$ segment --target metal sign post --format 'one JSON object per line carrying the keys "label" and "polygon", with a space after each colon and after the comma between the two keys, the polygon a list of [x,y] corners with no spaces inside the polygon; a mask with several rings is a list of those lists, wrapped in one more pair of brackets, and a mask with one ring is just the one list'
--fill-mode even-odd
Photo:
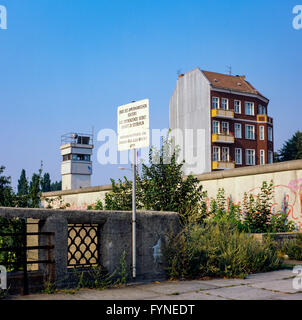
{"label": "metal sign post", "polygon": [[135,280],[137,267],[136,255],[136,178],[137,174],[136,170],[137,154],[137,149],[140,148],[148,147],[150,138],[149,135],[149,100],[146,99],[118,107],[117,117],[118,135],[118,149],[119,151],[132,149],[133,153],[132,173],[133,177],[132,204],[132,276]]}
{"label": "metal sign post", "polygon": [[132,198],[132,275],[135,280],[136,276],[136,149],[133,149],[133,179]]}

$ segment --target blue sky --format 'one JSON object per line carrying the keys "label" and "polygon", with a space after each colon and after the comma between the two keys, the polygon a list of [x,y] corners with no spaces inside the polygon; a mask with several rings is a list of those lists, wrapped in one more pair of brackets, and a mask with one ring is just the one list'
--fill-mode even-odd
{"label": "blue sky", "polygon": [[[285,140],[301,127],[302,105],[302,30],[295,30],[292,26],[292,9],[300,0],[251,1],[185,0],[130,0],[126,1],[78,0],[0,0],[0,5],[5,5],[8,13],[8,30],[0,30],[0,106],[1,114],[0,165],[6,165],[6,174],[11,176],[15,187],[22,168],[26,169],[29,176],[39,168],[41,159],[44,163],[44,170],[50,173],[52,180],[60,180],[60,160],[59,147],[61,134],[72,131],[90,131],[93,125],[96,132],[104,128],[116,129],[116,107],[131,101],[150,98],[150,128],[167,128],[169,124],[169,100],[176,83],[178,70],[184,73],[196,67],[212,71],[227,73],[227,66],[232,65],[233,74],[244,74],[255,87],[270,99],[269,112],[275,122],[275,149],[279,149]],[[93,185],[108,184],[110,177],[117,178],[124,174],[115,165],[102,166],[96,162],[96,155],[100,142],[95,144]]]}

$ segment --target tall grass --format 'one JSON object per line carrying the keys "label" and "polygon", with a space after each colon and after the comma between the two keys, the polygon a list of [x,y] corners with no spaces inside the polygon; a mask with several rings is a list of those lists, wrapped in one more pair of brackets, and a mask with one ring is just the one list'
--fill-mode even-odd
{"label": "tall grass", "polygon": [[185,228],[175,237],[171,237],[167,243],[164,252],[168,262],[168,273],[171,278],[195,278],[208,276],[213,277],[243,277],[251,273],[277,269],[281,266],[281,261],[277,254],[277,244],[270,239],[266,239],[263,243],[261,243],[247,234],[239,231],[233,224],[227,222],[223,223],[215,223],[211,222],[202,226],[198,225],[192,225]]}

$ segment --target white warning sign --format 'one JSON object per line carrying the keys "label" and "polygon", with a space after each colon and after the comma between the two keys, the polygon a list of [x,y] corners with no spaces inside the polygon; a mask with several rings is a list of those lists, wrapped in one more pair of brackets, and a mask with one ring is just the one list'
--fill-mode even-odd
{"label": "white warning sign", "polygon": [[148,98],[143,100],[139,101],[118,107],[117,116],[118,121],[117,125],[118,129],[118,150],[121,151],[130,149],[134,149],[148,147],[150,138],[149,135],[149,102]]}

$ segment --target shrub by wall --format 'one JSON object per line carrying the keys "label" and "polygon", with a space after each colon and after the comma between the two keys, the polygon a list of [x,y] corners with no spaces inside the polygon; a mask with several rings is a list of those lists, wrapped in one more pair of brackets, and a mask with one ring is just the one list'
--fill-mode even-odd
{"label": "shrub by wall", "polygon": [[193,225],[185,227],[176,237],[171,237],[166,244],[164,252],[168,262],[168,273],[171,278],[199,278],[207,276],[214,277],[243,277],[251,273],[268,271],[278,269],[281,265],[281,261],[277,254],[277,246],[275,242],[268,238],[261,243],[247,234],[239,231],[238,228],[231,223],[226,222],[224,223],[208,223],[204,225]]}

